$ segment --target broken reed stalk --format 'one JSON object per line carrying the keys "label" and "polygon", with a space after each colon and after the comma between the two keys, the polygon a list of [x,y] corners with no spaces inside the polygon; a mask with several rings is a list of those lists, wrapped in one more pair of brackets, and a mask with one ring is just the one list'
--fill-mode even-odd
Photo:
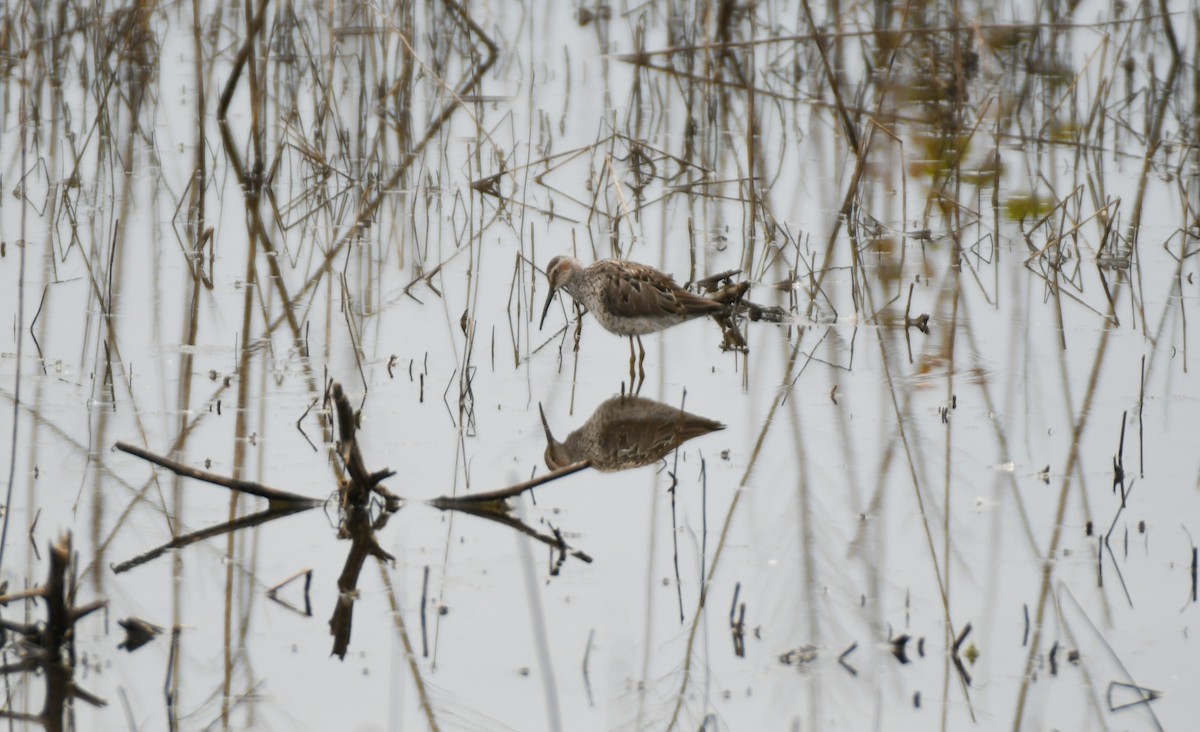
{"label": "broken reed stalk", "polygon": [[300,505],[311,506],[320,505],[322,501],[266,486],[256,482],[231,478],[191,467],[124,442],[116,442],[116,449],[138,457],[171,471],[176,474],[227,488],[234,491],[267,499],[273,507],[279,507]]}
{"label": "broken reed stalk", "polygon": [[444,496],[436,498],[430,501],[430,505],[443,510],[466,507],[483,503],[499,502],[517,496],[526,491],[541,485],[591,467],[591,460],[584,460],[569,465],[536,478],[501,489],[493,491],[457,496]]}
{"label": "broken reed stalk", "polygon": [[305,282],[295,296],[289,300],[284,315],[272,320],[267,332],[273,332],[284,317],[288,317],[292,310],[292,304],[300,301],[314,289],[331,269],[330,265],[355,238],[360,236],[374,218],[381,205],[394,192],[409,169],[420,157],[428,145],[437,138],[438,133],[462,103],[463,98],[474,90],[499,57],[499,48],[461,5],[453,0],[443,0],[444,4],[455,13],[463,25],[482,42],[486,50],[486,55],[460,84],[450,91],[451,97],[428,125],[422,138],[408,150],[385,182],[374,190],[374,195],[360,205],[353,222],[341,232],[335,241],[324,253],[319,267]]}

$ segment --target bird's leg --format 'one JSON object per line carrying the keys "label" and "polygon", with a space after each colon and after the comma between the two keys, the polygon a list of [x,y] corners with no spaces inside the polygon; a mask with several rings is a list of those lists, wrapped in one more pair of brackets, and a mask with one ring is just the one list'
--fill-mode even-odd
{"label": "bird's leg", "polygon": [[637,340],[639,350],[638,373],[639,374],[638,391],[639,393],[645,378],[644,367],[645,349],[640,337],[638,335]]}
{"label": "bird's leg", "polygon": [[635,362],[634,341],[633,336],[629,336],[630,352],[629,372],[630,380],[629,382],[630,386],[630,394],[634,394],[635,380]]}
{"label": "bird's leg", "polygon": [[582,329],[582,321],[583,311],[581,306],[577,302],[574,305],[576,316],[576,326],[574,334],[574,352],[578,354]]}

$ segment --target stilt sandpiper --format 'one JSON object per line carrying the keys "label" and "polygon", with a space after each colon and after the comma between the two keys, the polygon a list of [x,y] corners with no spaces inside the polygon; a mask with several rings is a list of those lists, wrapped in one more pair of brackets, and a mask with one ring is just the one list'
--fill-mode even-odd
{"label": "stilt sandpiper", "polygon": [[[550,286],[539,326],[543,325],[555,292],[563,289],[578,303],[594,315],[603,328],[615,334],[630,337],[630,362],[631,388],[635,361],[633,343],[637,338],[640,356],[637,361],[639,384],[644,380],[644,349],[640,337],[701,316],[712,316],[720,322],[728,337],[730,305],[688,291],[678,286],[670,276],[649,266],[625,260],[605,259],[586,266],[572,257],[556,256],[549,263],[546,271]],[[744,349],[744,343],[738,334],[736,341]]]}

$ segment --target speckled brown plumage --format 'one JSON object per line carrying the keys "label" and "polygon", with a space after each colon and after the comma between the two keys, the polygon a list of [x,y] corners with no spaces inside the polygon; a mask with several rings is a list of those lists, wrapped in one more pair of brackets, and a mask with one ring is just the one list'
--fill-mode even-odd
{"label": "speckled brown plumage", "polygon": [[554,292],[561,288],[592,313],[605,329],[618,335],[637,336],[658,331],[700,316],[721,314],[728,311],[728,306],[682,289],[667,275],[649,266],[625,260],[605,259],[586,267],[571,257],[558,256],[551,260],[547,269],[551,292],[547,300],[547,309]]}
{"label": "speckled brown plumage", "polygon": [[[723,346],[745,351],[745,342],[737,332],[731,316],[733,302],[722,302],[689,292],[679,287],[669,275],[646,265],[619,259],[601,260],[587,267],[574,258],[559,255],[550,261],[546,272],[551,287],[543,309],[539,328],[544,322],[555,293],[563,289],[579,304],[586,308],[607,331],[630,338],[630,383],[634,382],[634,365],[633,340],[637,337],[640,353],[638,364],[638,386],[644,381],[644,350],[639,339],[642,335],[662,330],[697,317],[710,316],[717,320],[726,336]],[[737,336],[730,340],[731,331]]]}

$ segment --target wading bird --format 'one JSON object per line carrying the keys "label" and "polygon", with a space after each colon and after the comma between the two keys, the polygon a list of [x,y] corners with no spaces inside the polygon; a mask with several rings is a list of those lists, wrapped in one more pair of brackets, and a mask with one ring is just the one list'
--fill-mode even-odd
{"label": "wading bird", "polygon": [[[579,304],[591,312],[607,331],[630,338],[630,377],[633,382],[635,358],[633,344],[636,337],[640,354],[637,364],[638,384],[644,381],[645,350],[640,337],[701,316],[712,316],[718,319],[726,333],[733,324],[727,320],[731,312],[730,305],[687,291],[677,285],[669,275],[649,266],[625,260],[604,259],[585,267],[580,261],[568,256],[555,256],[549,263],[546,270],[550,287],[539,325],[539,330],[545,320],[555,293],[563,289]],[[738,335],[739,348],[744,348],[744,343]]]}

